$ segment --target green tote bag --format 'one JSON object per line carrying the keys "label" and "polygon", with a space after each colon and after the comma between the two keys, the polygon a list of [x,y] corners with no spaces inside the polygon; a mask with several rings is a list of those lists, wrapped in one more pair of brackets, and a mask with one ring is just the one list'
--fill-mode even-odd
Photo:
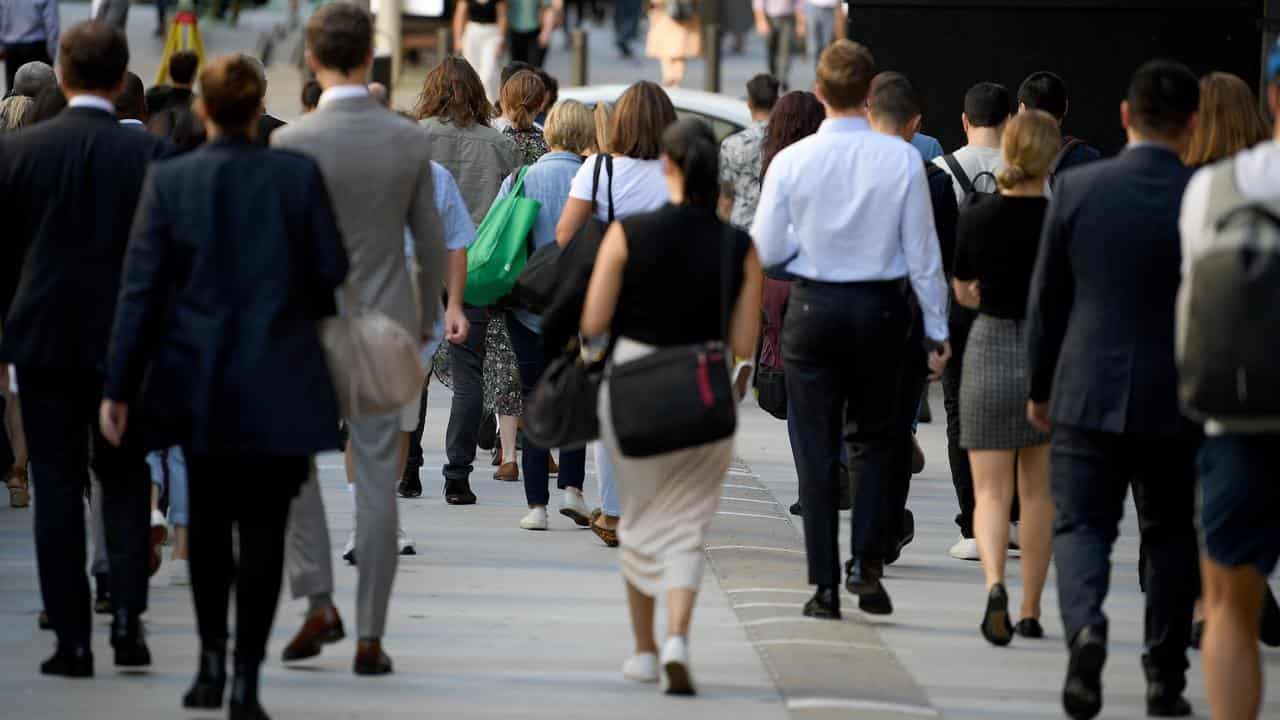
{"label": "green tote bag", "polygon": [[520,169],[509,195],[495,201],[477,229],[476,240],[467,253],[467,283],[463,299],[467,304],[477,307],[491,306],[511,292],[528,259],[527,238],[535,223],[541,206],[539,202],[523,196],[523,181],[529,165]]}

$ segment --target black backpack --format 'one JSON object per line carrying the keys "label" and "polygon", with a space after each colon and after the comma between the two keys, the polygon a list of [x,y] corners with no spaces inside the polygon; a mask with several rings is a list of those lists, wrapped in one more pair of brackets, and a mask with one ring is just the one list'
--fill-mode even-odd
{"label": "black backpack", "polygon": [[[971,179],[969,177],[953,154],[946,154],[942,159],[948,167],[952,176],[960,186],[964,197],[960,204],[962,209],[983,197],[998,193],[998,183],[994,174],[988,171],[984,171]],[[985,178],[989,179],[992,190],[979,189],[977,185]]]}

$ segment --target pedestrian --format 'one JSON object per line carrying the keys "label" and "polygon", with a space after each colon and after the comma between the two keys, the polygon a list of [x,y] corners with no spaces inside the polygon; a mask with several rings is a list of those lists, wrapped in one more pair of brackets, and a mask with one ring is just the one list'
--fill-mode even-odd
{"label": "pedestrian", "polygon": [[508,19],[508,0],[461,0],[456,3],[452,26],[453,32],[453,47],[460,49],[463,57],[475,70],[482,84],[485,98],[491,102],[497,100],[500,92],[499,75],[500,61],[506,50]]}
{"label": "pedestrian", "polygon": [[[622,58],[630,58],[634,55],[630,45],[637,40],[641,18],[642,0],[615,0],[614,10],[615,45]],[[566,35],[569,29],[567,21],[566,22]]]}
{"label": "pedestrian", "polygon": [[546,91],[542,81],[535,72],[521,70],[502,85],[502,113],[508,124],[501,132],[509,137],[517,148],[517,162],[521,165],[530,165],[550,150],[542,129],[535,124],[534,119],[543,107]]}
{"label": "pedestrian", "polygon": [[[152,481],[151,510],[152,575],[161,565],[162,544],[169,542],[169,525],[173,525],[169,580],[172,586],[186,586],[190,584],[189,558],[189,502],[187,465],[181,445],[174,445],[167,448],[149,452],[146,457]],[[168,517],[160,509],[161,496],[168,496]]]}
{"label": "pedestrian", "polygon": [[557,103],[559,99],[558,95],[559,85],[558,80],[544,69],[540,68],[535,71],[542,81],[545,89],[544,105],[537,115],[534,120],[535,124],[541,127],[545,124],[546,117],[550,111]]}
{"label": "pedestrian", "polygon": [[[448,57],[427,74],[415,113],[426,130],[432,159],[444,166],[453,176],[469,210],[473,223],[478,226],[492,203],[504,179],[519,166],[519,152],[511,138],[489,126],[493,111],[477,74],[464,58]],[[516,418],[520,413],[520,383],[513,351],[495,353],[496,364],[488,364],[490,382],[485,383],[491,315],[489,308],[465,306],[465,313],[471,329],[465,337],[452,340],[444,349],[448,354],[448,377],[454,393],[446,437],[447,461],[443,468],[445,502],[455,505],[473,505],[477,499],[469,483],[475,458],[477,439],[486,408],[510,418],[502,429],[504,449],[499,455],[498,470],[505,480],[519,480],[516,458]],[[501,345],[501,336],[494,339]]]}
{"label": "pedestrian", "polygon": [[722,217],[740,229],[749,229],[758,199],[761,180],[762,145],[768,120],[779,96],[780,84],[774,77],[760,73],[747,82],[747,102],[752,118],[751,124],[746,128],[725,138],[721,143],[719,164],[720,170],[720,212]]}
{"label": "pedestrian", "polygon": [[535,68],[541,68],[545,61],[555,27],[556,15],[552,0],[506,0],[508,7],[508,43],[512,60],[528,63]]}
{"label": "pedestrian", "polygon": [[752,0],[757,33],[766,40],[767,47],[766,51],[769,74],[778,79],[783,89],[789,88],[789,74],[791,62],[793,38],[803,38],[805,33],[805,0]]}
{"label": "pedestrian", "polygon": [[[352,267],[339,297],[343,313],[354,313],[366,309],[380,311],[422,342],[428,341],[439,312],[439,298],[447,284],[446,338],[463,340],[468,330],[461,306],[466,266],[447,261],[430,168],[431,141],[419,127],[379,105],[369,96],[366,81],[372,61],[373,23],[368,12],[352,4],[336,3],[320,7],[308,20],[305,31],[309,62],[324,90],[316,110],[274,133],[271,146],[307,154],[319,163]],[[357,647],[352,669],[358,676],[392,673],[392,661],[383,646],[391,590],[398,564],[396,487],[403,474],[407,445],[405,433],[415,429],[419,409],[417,398],[396,413],[347,419],[357,519]],[[287,561],[294,595],[309,597],[307,620],[283,653],[287,662],[319,654],[322,644],[343,638],[344,630],[332,599],[333,581],[328,528],[315,474],[303,484],[291,508]],[[404,232],[407,225],[415,239],[416,285],[405,263]]]}
{"label": "pedestrian", "polygon": [[596,153],[609,153],[609,132],[612,122],[613,106],[604,101],[598,101],[592,111],[595,128],[596,144],[595,142]]}
{"label": "pedestrian", "polygon": [[58,85],[43,88],[33,100],[26,112],[21,123],[23,127],[34,125],[53,118],[61,113],[68,106],[68,99]]}
{"label": "pedestrian", "polygon": [[130,4],[130,0],[92,0],[90,14],[94,21],[108,23],[123,32],[127,29],[127,18]]}
{"label": "pedestrian", "polygon": [[823,618],[839,618],[838,472],[841,440],[848,437],[850,469],[858,484],[853,522],[853,562],[846,586],[866,613],[891,613],[892,603],[881,581],[885,549],[880,546],[880,511],[892,449],[891,422],[895,391],[904,366],[902,339],[908,332],[907,280],[922,305],[931,373],[940,375],[950,354],[945,317],[946,290],[923,166],[918,153],[901,140],[870,131],[865,106],[876,63],[865,46],[841,39],[824,51],[818,67],[817,94],[828,116],[817,133],[780,152],[769,165],[751,232],[763,265],[797,277],[782,335],[789,410],[797,415],[793,447],[801,491],[810,584],[818,586],[803,614]]}
{"label": "pedestrian", "polygon": [[[539,158],[523,176],[522,196],[539,202],[538,216],[528,238],[531,252],[555,242],[556,225],[569,196],[571,184],[585,157],[596,149],[592,111],[578,101],[568,100],[553,108],[548,116],[545,132],[550,151]],[[523,392],[527,401],[540,377],[552,358],[545,353],[541,339],[541,317],[528,311],[513,309],[506,314],[505,320],[519,365]],[[522,455],[525,494],[529,512],[518,523],[525,530],[546,530],[548,526],[547,508],[550,500],[548,487],[551,458],[549,449],[535,447],[526,440]],[[585,476],[586,449],[560,449],[557,488],[563,491],[559,512],[581,526],[588,525],[589,515],[582,493]],[[513,174],[505,180],[498,194],[499,199],[510,195],[515,179]]]}
{"label": "pedestrian", "polygon": [[21,2],[6,2],[0,5],[0,44],[6,69],[6,95],[15,92],[15,75],[20,68],[30,62],[41,62],[52,68],[59,49],[60,27],[59,6],[57,0],[25,0]]}
{"label": "pedestrian", "polygon": [[683,80],[688,60],[702,56],[702,22],[696,5],[690,0],[668,0],[653,5],[649,14],[649,28],[646,49],[646,56],[659,59],[661,71],[661,79],[663,87],[678,87]]}
{"label": "pedestrian", "polygon": [[[739,358],[753,355],[758,335],[762,273],[748,235],[716,217],[718,151],[714,134],[704,121],[689,119],[673,123],[662,134],[662,163],[671,201],[653,212],[632,215],[610,225],[592,273],[580,331],[587,338],[608,334],[616,340],[605,375],[673,346],[720,341]],[[623,512],[619,532],[622,565],[635,640],[635,653],[623,666],[623,675],[634,682],[660,682],[666,694],[694,695],[688,640],[691,618],[704,567],[703,541],[720,500],[721,487],[733,453],[733,437],[647,457],[626,457],[617,439],[617,421],[636,409],[610,403],[610,379],[600,389],[601,430],[616,465]],[[654,633],[655,598],[664,593],[668,610],[667,637],[659,655]],[[709,372],[726,372],[729,366],[721,364]],[[679,295],[669,292],[673,285],[684,289]]]}
{"label": "pedestrian", "polygon": [[154,0],[157,16],[157,24],[153,34],[156,37],[164,37],[166,32],[167,25],[166,14],[168,4],[168,0]]}
{"label": "pedestrian", "polygon": [[[1044,183],[1061,141],[1056,118],[1043,111],[1029,110],[1014,116],[1004,134],[999,194],[975,202],[961,211],[957,235],[953,283],[959,303],[979,312],[968,337],[960,397],[962,444],[969,452],[975,491],[974,530],[984,571],[988,600],[980,630],[993,645],[1007,645],[1015,633],[1030,638],[1044,637],[1040,619],[1040,599],[1049,566],[1053,511],[1048,485],[1048,435],[1028,424],[1024,403],[1029,390],[1025,344],[1026,299],[1048,203],[1044,195]],[[1015,626],[1010,619],[1004,569],[1009,545],[1009,522],[1015,486],[1021,505],[1020,543],[1023,587],[1021,618]]]}
{"label": "pedestrian", "polygon": [[[967,140],[966,146],[931,161],[950,178],[957,203],[963,204],[968,196],[976,193],[989,194],[997,190],[996,175],[1002,167],[1001,142],[1004,128],[1010,116],[1010,98],[1005,87],[994,83],[980,83],[967,90],[962,120]],[[975,311],[959,303],[949,287],[948,325],[954,355],[943,376],[942,383],[947,420],[948,458],[959,511],[955,520],[961,536],[947,551],[952,558],[971,561],[979,560],[979,548],[973,533],[973,514],[976,501],[968,452],[960,443],[963,427],[959,399],[963,362],[969,330],[977,316]],[[943,258],[949,266],[955,256],[950,253]]]}
{"label": "pedestrian", "polygon": [[56,75],[52,67],[42,62],[34,61],[25,64],[15,72],[13,85],[7,97],[0,101],[0,132],[22,128],[25,115],[40,92],[49,87],[56,87],[57,83]]}
{"label": "pedestrian", "polygon": [[1169,718],[1192,714],[1183,694],[1194,599],[1197,593],[1194,456],[1199,433],[1180,415],[1174,352],[1175,299],[1181,274],[1177,221],[1183,193],[1191,173],[1178,158],[1190,138],[1199,104],[1199,82],[1185,66],[1167,61],[1153,61],[1136,70],[1120,112],[1130,144],[1119,156],[1092,163],[1059,176],[1044,227],[1029,296],[1026,328],[1030,385],[1028,417],[1043,433],[1051,430],[1050,483],[1056,514],[1053,543],[1061,613],[1070,655],[1063,693],[1064,710],[1073,718],[1093,718],[1102,706],[1101,674],[1107,651],[1108,620],[1103,608],[1111,573],[1110,550],[1117,536],[1126,492],[1131,487],[1146,557],[1141,569],[1146,602],[1143,666],[1147,681],[1147,714]]}
{"label": "pedestrian", "polygon": [[172,55],[168,66],[169,84],[163,93],[157,93],[149,112],[148,130],[167,138],[177,146],[180,152],[187,152],[203,144],[206,138],[203,124],[195,114],[193,108],[195,98],[194,84],[199,66],[199,57],[192,51],[180,51]]}
{"label": "pedestrian", "polygon": [[[1020,112],[1027,110],[1041,110],[1047,112],[1055,118],[1061,128],[1069,109],[1067,84],[1060,76],[1048,71],[1039,71],[1028,76],[1018,89],[1017,99]],[[1102,157],[1101,152],[1084,140],[1062,133],[1060,150],[1051,163],[1048,181],[1051,187],[1058,174],[1070,168],[1098,160]]]}
{"label": "pedestrian", "polygon": [[1201,93],[1197,124],[1187,148],[1182,157],[1184,163],[1194,169],[1211,164],[1268,140],[1270,136],[1255,95],[1248,85],[1239,77],[1229,73],[1216,72],[1205,75],[1200,82]]}
{"label": "pedestrian", "polygon": [[[42,599],[58,638],[56,653],[40,666],[43,674],[83,677],[93,676],[89,588],[86,576],[84,504],[90,464],[102,482],[113,608],[111,640],[117,666],[134,667],[151,664],[139,617],[147,604],[148,470],[134,435],[122,447],[106,442],[98,429],[96,409],[104,389],[100,367],[104,361],[129,227],[149,164],[173,151],[166,141],[122,127],[115,118],[113,99],[124,79],[130,54],[124,34],[107,24],[80,23],[60,38],[61,82],[70,107],[54,119],[19,133],[0,135],[0,196],[6,199],[6,222],[33,230],[13,235],[5,264],[20,271],[5,273],[0,296],[5,331],[0,346],[0,377],[8,378],[10,365],[15,366],[22,396],[22,412],[36,493],[35,522]],[[67,212],[92,202],[94,213]]]}
{"label": "pedestrian", "polygon": [[806,24],[804,36],[806,40],[807,49],[814,56],[815,68],[822,51],[832,43],[837,36],[836,23],[836,9],[839,4],[838,0],[807,0],[807,7],[802,14]]}
{"label": "pedestrian", "polygon": [[[286,123],[268,112],[264,109],[258,117],[254,133],[254,141],[262,147],[269,147],[271,135]],[[246,54],[242,54],[243,58],[258,71],[265,85],[268,81],[265,67],[259,58]],[[381,103],[386,107],[386,102]]]}
{"label": "pedestrian", "polygon": [[303,114],[308,114],[316,109],[322,89],[319,83],[314,80],[309,80],[304,84],[300,93],[300,104]]}
{"label": "pedestrian", "polygon": [[[587,158],[573,179],[568,199],[558,221],[555,235],[557,244],[564,248],[593,215],[598,220],[607,222],[658,209],[669,201],[669,191],[661,159],[662,132],[677,119],[674,107],[665,91],[653,82],[641,81],[632,85],[620,96],[609,120],[606,151],[597,146],[597,152]],[[597,470],[601,507],[591,513],[591,530],[609,547],[618,545],[617,527],[622,510],[618,494],[613,459],[607,447],[600,441],[592,444]],[[598,195],[593,192],[596,164],[601,166]],[[601,113],[597,104],[597,123]],[[607,155],[608,163],[600,162]]]}
{"label": "pedestrian", "polygon": [[[259,673],[279,596],[290,502],[308,475],[312,454],[339,447],[337,403],[316,329],[320,320],[337,312],[333,295],[347,274],[347,260],[320,168],[306,156],[258,148],[252,140],[266,85],[255,67],[244,56],[231,55],[213,60],[200,74],[202,96],[195,106],[214,141],[182,159],[158,165],[146,185],[136,221],[114,327],[102,416],[102,432],[115,445],[129,428],[140,429],[151,448],[179,443],[190,458],[192,584],[200,641],[198,672],[182,703],[185,708],[221,708],[226,682],[228,597],[234,580],[236,599],[236,643],[229,707],[231,717],[266,717],[259,703]],[[192,223],[179,220],[195,200],[210,222]],[[155,323],[171,302],[175,308],[170,325]],[[233,525],[239,542],[238,562],[233,560]],[[203,319],[210,316],[224,319],[211,328]],[[206,374],[192,368],[221,368]]]}
{"label": "pedestrian", "polygon": [[[1264,412],[1226,413],[1219,411],[1207,418],[1206,438],[1199,454],[1200,520],[1203,531],[1201,553],[1206,627],[1200,647],[1211,717],[1247,720],[1260,717],[1264,693],[1258,639],[1274,645],[1280,620],[1267,580],[1280,558],[1280,537],[1274,519],[1280,510],[1277,493],[1276,422]],[[1273,172],[1280,162],[1280,124],[1275,127],[1272,138],[1249,149],[1238,147],[1252,138],[1253,119],[1246,119],[1256,106],[1243,107],[1248,91],[1238,80],[1212,73],[1201,81],[1200,121],[1190,146],[1206,153],[1236,145],[1237,154],[1197,172],[1188,185],[1181,207],[1184,307],[1192,307],[1206,323],[1230,322],[1224,306],[1213,297],[1197,297],[1197,262],[1207,260],[1215,250],[1225,253],[1224,260],[1253,249],[1234,249],[1224,242],[1233,225],[1224,219],[1244,207],[1258,208],[1254,212],[1274,212],[1280,200],[1280,183]],[[1274,118],[1280,113],[1280,48],[1278,44],[1270,53],[1266,67],[1268,107]],[[1224,351],[1192,341],[1179,350],[1184,379],[1194,375],[1190,365],[1206,366],[1206,356]],[[1258,335],[1233,337],[1229,351],[1233,358],[1252,348]],[[1190,338],[1187,316],[1179,317],[1179,334]],[[1217,297],[1235,299],[1238,286],[1220,286],[1225,294]],[[1235,318],[1238,327],[1257,327],[1253,318]],[[1270,283],[1274,293],[1274,275],[1258,275],[1260,286]],[[1257,409],[1274,408],[1274,398],[1268,398]],[[1201,139],[1205,123],[1211,128]]]}

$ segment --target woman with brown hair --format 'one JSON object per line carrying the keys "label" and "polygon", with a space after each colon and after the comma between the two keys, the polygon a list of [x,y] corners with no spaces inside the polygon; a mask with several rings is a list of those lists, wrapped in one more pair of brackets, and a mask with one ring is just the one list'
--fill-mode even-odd
{"label": "woman with brown hair", "polygon": [[535,118],[544,106],[546,94],[545,85],[535,72],[520,71],[507,80],[501,91],[501,108],[508,125],[502,129],[503,133],[512,140],[518,151],[520,165],[531,165],[550,150],[542,129],[535,125]]}
{"label": "woman with brown hair", "polygon": [[[997,175],[1000,192],[964,208],[959,215],[953,285],[959,304],[978,310],[965,350],[960,391],[961,445],[969,451],[975,490],[974,534],[978,543],[988,598],[980,631],[992,645],[1008,645],[1015,633],[1031,638],[1044,637],[1040,622],[1041,596],[1049,566],[1054,509],[1048,481],[1049,438],[1029,424],[1025,411],[1029,388],[1028,362],[1023,328],[1029,290],[1048,202],[1045,196],[1045,180],[1062,141],[1056,118],[1042,111],[1028,109],[1011,119],[1002,139],[1003,168]],[[1009,617],[1009,599],[1004,583],[1009,540],[1009,521],[1015,486],[1021,503],[1020,541],[1023,582],[1021,617],[1015,628]]]}
{"label": "woman with brown hair", "polygon": [[1189,143],[1182,157],[1184,164],[1193,167],[1203,166],[1233,155],[1266,140],[1271,136],[1261,112],[1258,101],[1250,87],[1239,76],[1222,72],[1212,72],[1202,78],[1198,120]]}
{"label": "woman with brown hair", "polygon": [[[593,215],[599,220],[607,222],[658,209],[669,201],[669,190],[661,159],[663,130],[677,120],[674,108],[664,89],[649,81],[641,81],[629,87],[618,100],[614,108],[608,131],[608,152],[599,152],[588,157],[574,177],[567,202],[556,227],[556,243],[565,248]],[[602,507],[592,513],[590,528],[605,544],[612,547],[618,544],[617,529],[621,511],[612,462],[604,446],[598,442],[593,444]],[[596,164],[600,165],[598,192],[593,192]]]}
{"label": "woman with brown hair", "polygon": [[318,333],[319,321],[336,313],[335,293],[347,275],[348,261],[323,177],[314,161],[300,154],[262,148],[253,141],[267,83],[250,59],[235,54],[215,59],[199,74],[202,91],[194,110],[203,121],[210,142],[186,156],[155,164],[144,186],[127,254],[113,330],[100,421],[104,438],[117,445],[127,432],[151,450],[181,445],[188,460],[190,575],[200,642],[199,672],[182,702],[186,708],[221,708],[226,682],[229,597],[234,586],[236,605],[234,668],[229,717],[259,720],[267,718],[259,702],[259,672],[280,594],[286,528],[292,499],[308,477],[315,453],[340,448],[337,402]]}
{"label": "woman with brown hair", "polygon": [[649,16],[650,24],[647,41],[646,55],[660,60],[662,85],[666,87],[678,87],[682,82],[688,60],[702,56],[702,30],[701,21],[693,0],[664,0],[653,3]]}

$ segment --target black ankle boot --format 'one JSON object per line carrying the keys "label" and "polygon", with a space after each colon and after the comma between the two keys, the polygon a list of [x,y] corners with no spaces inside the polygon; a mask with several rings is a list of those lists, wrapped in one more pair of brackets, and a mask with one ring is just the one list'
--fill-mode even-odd
{"label": "black ankle boot", "polygon": [[194,709],[218,709],[222,706],[226,680],[226,651],[224,646],[213,648],[202,648],[200,655],[197,674],[192,685],[183,698],[183,707]]}
{"label": "black ankle boot", "polygon": [[115,652],[115,665],[122,667],[137,667],[151,665],[151,656],[143,638],[142,624],[138,616],[123,608],[116,608],[113,617],[111,633],[111,644]]}
{"label": "black ankle boot", "polygon": [[1148,717],[1186,717],[1192,715],[1192,709],[1189,703],[1182,695],[1186,684],[1184,671],[1167,671],[1157,667],[1150,655],[1143,655],[1142,662],[1147,682],[1146,704]]}
{"label": "black ankle boot", "polygon": [[229,702],[228,720],[271,720],[259,703],[259,662],[248,662],[238,659],[235,662],[234,674]]}

